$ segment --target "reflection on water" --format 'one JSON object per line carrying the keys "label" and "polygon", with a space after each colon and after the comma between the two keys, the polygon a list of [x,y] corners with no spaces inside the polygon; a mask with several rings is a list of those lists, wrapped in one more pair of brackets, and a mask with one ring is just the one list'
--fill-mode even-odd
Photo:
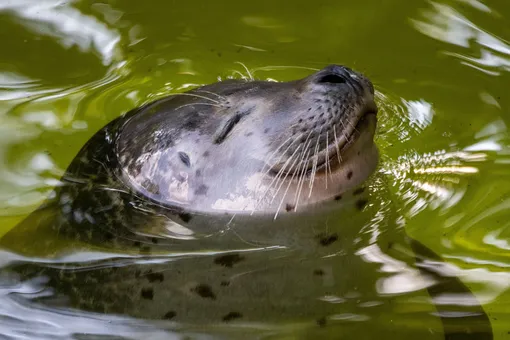
{"label": "reflection on water", "polygon": [[69,48],[76,45],[82,52],[98,54],[104,65],[110,65],[113,61],[122,57],[119,53],[118,46],[121,38],[117,30],[112,29],[95,18],[84,14],[60,0],[42,0],[38,1],[28,0],[20,1],[3,1],[0,5],[0,11],[9,11],[13,19],[18,21],[38,35],[45,35],[49,36],[60,43],[63,48]]}
{"label": "reflection on water", "polygon": [[[432,38],[440,40],[449,44],[471,49],[474,53],[464,54],[451,51],[443,51],[446,55],[450,55],[460,59],[462,64],[472,67],[490,75],[499,75],[503,71],[510,71],[510,45],[501,38],[487,32],[468,19],[452,6],[440,2],[430,1],[430,8],[422,12],[423,19],[411,20],[416,29]],[[488,14],[493,14],[489,7],[477,1],[470,1],[469,4],[475,8]]]}
{"label": "reflection on water", "polygon": [[[510,312],[506,306],[510,298],[509,219],[510,199],[508,111],[504,78],[510,69],[507,5],[497,8],[478,0],[441,1],[357,4],[324,4],[299,3],[304,7],[273,4],[254,8],[233,2],[215,3],[213,14],[205,1],[191,3],[32,0],[0,1],[0,32],[13,32],[0,59],[0,233],[9,235],[2,240],[0,287],[0,334],[8,339],[94,339],[101,335],[112,338],[143,339],[239,337],[342,338],[364,337],[441,339],[460,335],[464,339],[491,339],[507,333]],[[262,227],[262,223],[224,223],[213,232],[201,233],[173,221],[137,231],[158,237],[117,246],[104,242],[86,242],[36,228],[10,230],[49,196],[77,151],[103,125],[130,109],[171,93],[227,78],[282,80],[296,79],[329,62],[341,62],[367,73],[375,81],[380,112],[378,140],[382,156],[378,172],[366,183],[370,197],[363,213],[323,216]],[[378,32],[392,26],[401,36],[384,36],[388,49],[380,48]],[[415,53],[405,43],[415,41],[424,47]],[[387,63],[401,54],[408,64]],[[369,17],[372,26],[358,23],[360,17]],[[421,67],[430,67],[430,74],[415,72]],[[379,14],[372,19],[367,7]]]}

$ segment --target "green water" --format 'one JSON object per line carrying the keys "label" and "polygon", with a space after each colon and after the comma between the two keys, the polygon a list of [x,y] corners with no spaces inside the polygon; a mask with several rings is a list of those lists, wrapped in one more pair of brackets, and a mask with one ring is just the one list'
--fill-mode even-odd
{"label": "green water", "polygon": [[[377,141],[381,154],[381,164],[375,179],[383,179],[388,190],[381,194],[376,180],[372,181],[373,207],[390,200],[394,214],[380,235],[367,225],[355,226],[363,238],[384,238],[386,233],[407,233],[437,253],[447,264],[444,273],[453,272],[468,286],[489,316],[495,340],[510,337],[510,194],[510,103],[508,86],[510,82],[510,3],[503,0],[374,1],[171,1],[165,0],[113,1],[0,0],[0,235],[4,235],[43,201],[83,144],[101,127],[124,112],[166,94],[227,78],[248,75],[241,62],[259,79],[290,80],[306,76],[314,69],[334,63],[347,65],[367,75],[376,87],[381,114]],[[370,313],[366,318],[356,320],[369,326],[383,321]],[[0,333],[10,334],[12,324],[0,322]],[[424,320],[415,320],[417,328],[437,327]],[[375,263],[383,264],[391,260],[379,258]],[[403,287],[401,297],[412,290]],[[374,270],[374,280],[382,274]]]}

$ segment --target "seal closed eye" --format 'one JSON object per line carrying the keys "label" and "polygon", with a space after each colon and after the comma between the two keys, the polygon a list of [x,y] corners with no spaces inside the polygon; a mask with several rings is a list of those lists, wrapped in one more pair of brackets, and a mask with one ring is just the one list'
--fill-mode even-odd
{"label": "seal closed eye", "polygon": [[219,144],[222,143],[227,136],[232,130],[236,124],[238,124],[243,117],[247,115],[251,111],[247,111],[242,113],[238,112],[236,113],[226,121],[224,125],[221,127],[214,140],[215,144]]}
{"label": "seal closed eye", "polygon": [[[192,211],[207,212],[227,211],[236,212],[277,213],[282,206],[307,207],[329,200],[358,186],[373,172],[378,160],[377,150],[373,142],[377,109],[374,100],[374,87],[366,77],[344,66],[331,65],[303,79],[287,82],[231,80],[204,86],[188,92],[161,99],[119,119],[113,144],[118,161],[117,176],[122,184],[140,195],[165,206],[180,206]],[[207,194],[197,194],[197,187],[208,186]],[[182,161],[182,153],[188,155],[186,161]]]}

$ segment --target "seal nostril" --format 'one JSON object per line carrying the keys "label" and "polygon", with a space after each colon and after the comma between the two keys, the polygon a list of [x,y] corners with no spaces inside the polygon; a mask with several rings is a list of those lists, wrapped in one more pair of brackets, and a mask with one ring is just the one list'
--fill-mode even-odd
{"label": "seal nostril", "polygon": [[318,80],[318,83],[322,83],[341,84],[346,83],[346,79],[344,77],[334,74],[329,74],[322,77]]}

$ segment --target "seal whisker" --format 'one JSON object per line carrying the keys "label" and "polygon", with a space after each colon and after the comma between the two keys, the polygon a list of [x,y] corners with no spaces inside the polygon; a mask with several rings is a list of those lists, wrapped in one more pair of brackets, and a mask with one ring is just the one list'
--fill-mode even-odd
{"label": "seal whisker", "polygon": [[341,120],[339,121],[342,126],[342,129],[343,137],[345,137],[345,132],[344,132],[346,129],[344,122]]}
{"label": "seal whisker", "polygon": [[239,75],[243,80],[249,80],[249,78],[248,78],[239,71],[235,70],[231,71],[235,74]]}
{"label": "seal whisker", "polygon": [[359,132],[356,128],[351,121],[348,120],[347,122],[353,129],[356,133],[360,133]]}
{"label": "seal whisker", "polygon": [[[275,177],[264,191],[260,197],[257,201],[253,209],[251,214],[253,214],[256,209],[265,197],[267,193],[271,188],[276,180],[280,177],[286,167],[288,163],[291,159],[289,158],[282,168],[279,171]],[[272,167],[268,167],[270,168],[264,173],[263,174],[259,181],[258,185],[256,189],[258,192],[258,190],[262,184],[262,182],[267,175],[272,169]],[[302,134],[301,133],[298,137],[293,140],[282,154],[277,161],[278,162],[294,143],[299,139]],[[290,137],[280,145],[278,149],[279,149],[291,139],[293,138],[291,137]],[[267,161],[266,163],[261,170],[261,173],[267,164]]]}
{"label": "seal whisker", "polygon": [[237,231],[234,230],[236,229],[229,229],[237,238],[248,245],[255,247],[261,247],[261,244],[258,244],[250,242],[241,237]]}
{"label": "seal whisker", "polygon": [[[326,156],[325,154],[326,162],[326,169],[325,184],[326,190],[328,187],[328,176],[327,171],[328,173],[328,167],[331,171],[331,169],[329,165],[329,158],[327,153],[329,149],[329,131],[326,131]],[[331,172],[330,175],[331,177]]]}
{"label": "seal whisker", "polygon": [[[306,167],[308,159],[308,155],[310,154],[310,150],[309,149],[304,157],[307,161],[303,163],[303,169],[302,169],[298,183],[297,194],[296,192],[295,210],[296,212],[298,206],[302,188],[303,188],[305,176],[306,176]],[[305,145],[305,150],[307,149],[310,143],[310,140],[306,146]]]}
{"label": "seal whisker", "polygon": [[312,170],[311,181],[309,186],[310,188],[309,197],[311,197],[314,182],[316,174],[317,167],[318,161],[318,156],[319,144],[320,138],[322,134],[322,126],[321,129],[319,132],[319,136],[318,136],[313,157],[314,159]]}
{"label": "seal whisker", "polygon": [[342,164],[342,158],[340,154],[339,144],[336,131],[336,127],[337,126],[333,125],[333,129],[335,141],[336,152],[339,163],[340,164]]}
{"label": "seal whisker", "polygon": [[[295,211],[297,211],[299,205],[299,201],[301,196],[302,189],[304,186],[304,184],[306,176],[306,168],[304,165],[302,172],[301,172],[297,190],[295,205]],[[306,155],[307,158],[310,153],[310,151],[308,151]]]}
{"label": "seal whisker", "polygon": [[[269,163],[278,150],[289,141],[294,137],[289,137],[286,141],[282,143],[276,151],[264,162],[264,166],[261,168],[260,172],[263,173],[261,180],[272,170],[272,166]],[[279,162],[283,157],[286,153],[297,140],[297,138],[293,140],[281,154],[279,158],[274,162],[273,166]],[[266,170],[265,171],[266,166],[270,167]]]}
{"label": "seal whisker", "polygon": [[226,100],[226,97],[222,95],[209,91],[203,90],[195,90],[195,92],[198,92],[205,93],[217,96],[218,98],[222,100]]}
{"label": "seal whisker", "polygon": [[[298,151],[301,146],[299,146],[296,150],[291,157],[289,157],[277,174],[273,179],[266,189],[262,195],[260,199],[261,200],[265,197],[268,191],[274,186],[278,185],[280,178],[285,172],[286,169],[296,152],[297,151]],[[276,185],[275,183],[276,181]]]}
{"label": "seal whisker", "polygon": [[102,162],[95,158],[91,158],[94,159],[92,160],[98,163],[108,172],[109,172],[109,170],[105,163]]}
{"label": "seal whisker", "polygon": [[[285,177],[282,177],[281,183],[279,183],[281,181],[278,181],[277,186],[279,184],[277,191],[275,192],[271,201],[271,203],[273,202],[276,196],[280,190],[284,182],[288,176],[290,172],[289,171],[285,171]],[[289,159],[290,160],[292,160],[296,154],[300,149],[303,146],[299,145]],[[299,157],[296,157],[289,169],[292,169],[296,163],[299,159]],[[294,172],[293,172],[294,174],[296,173]]]}
{"label": "seal whisker", "polygon": [[300,133],[287,147],[281,154],[279,158],[276,160],[272,166],[268,164],[270,161],[279,149],[286,143],[294,137],[290,137],[280,145],[276,151],[272,153],[272,155],[263,163],[265,163],[260,172],[264,171],[266,166],[269,166],[269,168],[264,174],[263,172],[263,177],[264,177],[271,171],[273,166],[277,164],[284,156],[290,148],[295,142],[299,140],[299,139],[304,134]]}
{"label": "seal whisker", "polygon": [[[170,95],[171,96],[187,96],[194,97],[202,99],[210,100],[212,102],[216,104],[221,104],[220,102],[211,98],[204,96],[199,95],[192,93],[175,93]],[[204,92],[203,90],[202,92]]]}
{"label": "seal whisker", "polygon": [[[303,168],[303,169],[298,182],[298,191],[296,195],[297,197],[295,203],[295,211],[297,210],[298,202],[299,202],[299,198],[302,186],[303,186],[308,162],[308,157],[311,151],[306,152],[308,148],[311,142],[309,139],[313,132],[313,130],[310,132],[305,140],[302,155],[301,161]],[[299,167],[297,171],[298,173],[299,171]]]}
{"label": "seal whisker", "polygon": [[282,65],[280,66],[266,66],[255,68],[252,71],[253,75],[254,74],[259,71],[268,71],[286,69],[292,68],[295,69],[301,69],[308,70],[317,71],[320,69],[310,67],[298,66],[293,66],[289,65],[289,66]]}
{"label": "seal whisker", "polygon": [[234,63],[240,64],[246,71],[248,76],[248,77],[250,80],[254,80],[254,78],[252,74],[248,68],[244,63],[238,61]]}
{"label": "seal whisker", "polygon": [[[280,145],[264,162],[264,164],[260,171],[260,172],[264,172],[266,166],[269,166],[270,168],[268,172],[271,170],[271,165],[270,167],[269,163],[285,144],[294,138],[295,138],[293,142],[289,144],[289,145],[285,151],[281,153],[280,158],[274,164],[278,163],[283,156],[288,150],[297,140],[294,136],[290,136],[290,137],[280,144]],[[266,172],[265,175],[267,174]]]}
{"label": "seal whisker", "polygon": [[178,110],[179,110],[183,108],[188,106],[201,105],[213,106],[215,107],[222,108],[223,106],[218,104],[206,103],[188,103],[190,104],[185,104],[180,106],[175,109]]}
{"label": "seal whisker", "polygon": [[[285,191],[278,207],[274,218],[275,221],[277,217],[284,201],[290,187],[290,186],[293,182],[294,178],[298,171],[294,171],[291,178],[288,182],[287,187]],[[291,167],[292,168],[296,162],[297,160],[298,162],[299,158],[298,156],[295,161],[293,163]],[[289,173],[287,171],[287,175],[284,180],[285,180]],[[285,181],[282,181],[282,186],[284,182]],[[301,147],[301,145],[297,148]],[[273,199],[274,201],[274,196]]]}
{"label": "seal whisker", "polygon": [[[280,179],[285,172],[286,169],[296,152],[297,151],[299,150],[300,146],[294,152],[291,157],[289,157],[277,174],[273,180],[271,182],[263,194],[262,193],[261,199],[265,197],[268,192],[274,185],[275,188],[278,184],[280,180]],[[276,192],[275,195],[277,194]],[[274,201],[274,196],[273,199]]]}

